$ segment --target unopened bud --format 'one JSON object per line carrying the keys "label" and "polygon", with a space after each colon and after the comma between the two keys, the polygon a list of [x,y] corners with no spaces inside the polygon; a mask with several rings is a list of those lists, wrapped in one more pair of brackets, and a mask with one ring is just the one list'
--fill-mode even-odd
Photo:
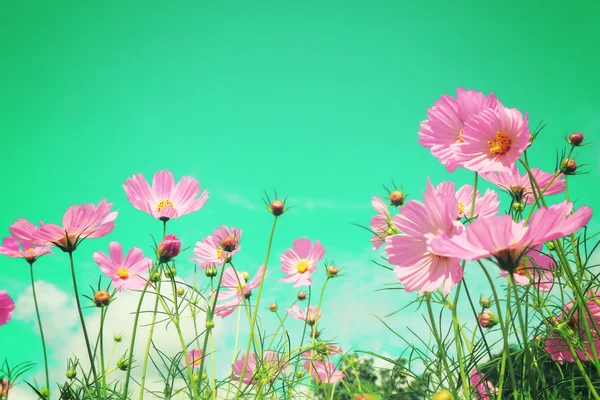
{"label": "unopened bud", "polygon": [[151,283],[152,282],[156,283],[159,282],[161,279],[161,274],[159,272],[155,271],[150,276]]}
{"label": "unopened bud", "polygon": [[115,342],[116,342],[118,343],[122,341],[123,337],[123,335],[121,334],[115,334],[113,338]]}
{"label": "unopened bud", "polygon": [[512,204],[512,208],[515,212],[519,213],[523,211],[525,207],[524,203],[520,202],[513,202]]}
{"label": "unopened bud", "polygon": [[440,390],[433,395],[432,400],[452,400],[454,399],[451,393],[447,390]]}
{"label": "unopened bud", "polygon": [[303,291],[299,291],[301,292],[298,292],[297,296],[298,300],[302,301],[306,299],[307,296],[305,292]]}
{"label": "unopened bud", "polygon": [[403,192],[398,190],[394,190],[394,191],[390,193],[389,198],[390,204],[397,207],[403,205],[405,200],[405,196]]}
{"label": "unopened bud", "polygon": [[272,303],[271,305],[270,303],[269,310],[272,312],[276,312],[278,309],[278,305],[276,303]]}
{"label": "unopened bud", "polygon": [[269,210],[274,216],[278,216],[284,213],[285,209],[285,204],[280,200],[275,200],[269,205]]}
{"label": "unopened bud", "polygon": [[249,276],[248,272],[242,272],[241,274],[245,282],[247,282],[249,280]]}
{"label": "unopened bud", "polygon": [[329,278],[333,278],[333,277],[337,276],[338,272],[339,272],[338,268],[332,265],[327,267],[327,275]]}
{"label": "unopened bud", "polygon": [[214,267],[207,267],[205,270],[205,275],[208,277],[212,278],[218,275],[218,270]]}
{"label": "unopened bud", "polygon": [[129,362],[127,358],[123,357],[121,357],[117,362],[117,366],[121,371],[125,371],[127,370],[129,366]]}
{"label": "unopened bud", "polygon": [[177,274],[176,268],[174,267],[166,267],[164,270],[164,276],[169,279],[170,279],[174,278]]}
{"label": "unopened bud", "polygon": [[316,338],[314,339],[318,339],[319,338],[321,334],[319,330],[315,329],[312,329],[311,333],[311,337]]}
{"label": "unopened bud", "polygon": [[568,141],[571,145],[576,146],[580,146],[582,143],[584,139],[584,137],[582,133],[578,132],[573,132],[569,137]]}
{"label": "unopened bud", "polygon": [[496,325],[499,321],[497,317],[490,311],[486,309],[482,312],[478,314],[478,318],[480,326],[484,328],[491,328]]}
{"label": "unopened bud", "polygon": [[185,291],[184,288],[180,287],[178,288],[177,289],[177,293],[179,297],[180,295],[180,297],[184,295]]}
{"label": "unopened bud", "polygon": [[42,387],[39,391],[39,392],[43,397],[44,399],[48,399],[50,395],[50,390],[46,387]]}
{"label": "unopened bud", "polygon": [[95,293],[94,298],[95,305],[98,307],[101,307],[109,305],[111,300],[111,296],[109,292],[105,290],[100,290]]}
{"label": "unopened bud", "polygon": [[74,369],[70,369],[66,371],[66,378],[70,380],[74,379],[77,375],[77,371]]}
{"label": "unopened bud", "polygon": [[215,326],[215,325],[214,321],[210,320],[206,322],[205,327],[210,330],[211,328],[212,330]]}
{"label": "unopened bud", "polygon": [[232,236],[227,236],[222,240],[221,245],[222,249],[227,252],[231,252],[235,250],[238,246],[238,242],[236,238]]}
{"label": "unopened bud", "polygon": [[159,261],[164,263],[168,262],[174,258],[180,253],[181,246],[181,242],[174,234],[169,234],[160,242],[157,248],[157,254]]}
{"label": "unopened bud", "polygon": [[561,162],[560,169],[565,175],[574,174],[577,169],[577,165],[574,159],[566,159]]}
{"label": "unopened bud", "polygon": [[297,371],[296,371],[295,375],[297,379],[299,379],[303,377],[304,375],[305,374],[301,371],[299,370]]}
{"label": "unopened bud", "polygon": [[491,306],[491,301],[489,299],[485,298],[481,298],[480,301],[480,306],[485,309],[490,308]]}

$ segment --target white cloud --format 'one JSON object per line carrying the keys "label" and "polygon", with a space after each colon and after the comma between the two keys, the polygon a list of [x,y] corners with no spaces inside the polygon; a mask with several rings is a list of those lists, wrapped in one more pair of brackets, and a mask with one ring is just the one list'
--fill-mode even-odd
{"label": "white cloud", "polygon": [[227,193],[224,197],[225,201],[229,202],[231,204],[236,205],[248,210],[255,210],[259,208],[257,204],[249,199],[238,194],[232,193]]}

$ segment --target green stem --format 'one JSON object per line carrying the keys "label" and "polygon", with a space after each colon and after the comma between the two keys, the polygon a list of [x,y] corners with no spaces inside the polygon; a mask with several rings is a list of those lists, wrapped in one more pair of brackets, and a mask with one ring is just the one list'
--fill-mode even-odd
{"label": "green stem", "polygon": [[427,307],[433,333],[437,343],[440,356],[443,365],[452,391],[455,397],[455,398],[459,399],[458,394],[456,386],[453,379],[452,375],[445,352],[445,349],[438,331],[437,326],[435,322],[435,318],[431,304],[431,294],[427,294],[426,299]]}
{"label": "green stem", "polygon": [[100,331],[99,333],[100,351],[100,359],[101,363],[100,364],[101,368],[102,380],[102,387],[103,399],[107,399],[106,375],[106,372],[104,360],[104,348],[103,331],[106,313],[107,308],[103,307],[101,310]]}
{"label": "green stem", "polygon": [[92,353],[90,343],[80,302],[79,297],[73,259],[72,252],[69,252],[70,265],[75,297],[79,316],[83,332],[89,359],[90,360],[91,368],[94,378],[94,382],[96,390],[97,395],[99,395],[98,378]]}
{"label": "green stem", "polygon": [[33,265],[34,261],[28,261],[30,268],[31,283],[32,291],[36,313],[41,339],[44,359],[45,370],[46,388],[50,390],[49,377],[49,373],[46,347],[44,334],[39,309],[34,281]]}
{"label": "green stem", "polygon": [[[158,280],[156,287],[155,285],[156,298],[152,315],[152,319],[150,325],[150,329],[147,343],[144,355],[142,370],[142,374],[140,384],[140,395],[139,399],[142,400],[144,395],[145,382],[146,378],[147,366],[152,339],[153,335],[160,296],[160,292],[161,284],[162,280]],[[159,267],[158,274],[162,273]],[[129,365],[128,372],[131,368],[131,365]],[[131,359],[132,354],[130,354]]]}
{"label": "green stem", "polygon": [[457,284],[457,288],[454,305],[452,303],[452,312],[453,328],[455,340],[457,355],[463,388],[464,393],[466,398],[470,398],[470,387],[467,378],[467,374],[465,369],[464,362],[462,355],[462,344],[460,336],[459,328],[459,322],[457,314],[457,307],[458,299],[462,285],[462,280]]}
{"label": "green stem", "polygon": [[[516,307],[525,350],[525,366],[527,373],[529,385],[529,390],[531,390],[531,398],[537,398],[537,386],[535,380],[535,372],[532,368],[533,361],[532,358],[531,349],[529,346],[528,339],[527,326],[523,317],[520,300],[516,283],[515,283],[512,271],[508,276],[509,282],[513,289]],[[507,296],[511,296],[508,292]]]}

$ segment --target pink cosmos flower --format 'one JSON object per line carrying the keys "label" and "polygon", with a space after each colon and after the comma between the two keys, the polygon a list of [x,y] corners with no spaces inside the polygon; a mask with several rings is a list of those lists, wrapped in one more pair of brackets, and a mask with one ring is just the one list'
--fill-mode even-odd
{"label": "pink cosmos flower", "polygon": [[[475,207],[472,217],[485,218],[497,214],[499,210],[499,202],[497,193],[489,189],[488,188],[482,198],[479,191],[476,192]],[[472,185],[465,184],[455,194],[458,204],[458,218],[469,217],[471,213],[471,209],[473,202],[473,191],[474,189]]]}
{"label": "pink cosmos flower", "polygon": [[13,311],[15,307],[15,304],[11,297],[7,294],[5,290],[0,290],[0,326],[4,325],[4,324],[8,323],[12,316]]}
{"label": "pink cosmos flower", "polygon": [[443,95],[439,100],[435,102],[433,107],[427,110],[428,120],[422,122],[420,131],[418,132],[420,145],[430,149],[431,153],[451,172],[455,170],[458,164],[455,158],[458,145],[464,142],[463,131],[466,123],[473,116],[488,108],[494,110],[502,106],[493,93],[486,97],[483,93],[472,90],[466,90],[462,88],[457,88],[456,100],[448,95]]}
{"label": "pink cosmos flower", "polygon": [[93,258],[104,274],[111,279],[114,287],[120,291],[126,290],[135,290],[143,288],[147,280],[142,275],[152,267],[152,260],[144,256],[141,250],[135,247],[131,248],[124,259],[122,246],[117,242],[111,242],[109,245],[109,256],[102,252],[94,252]]}
{"label": "pink cosmos flower", "polygon": [[566,201],[546,208],[538,209],[532,216],[528,226],[524,226],[524,221],[514,222],[510,215],[494,216],[487,218],[478,219],[467,226],[465,231],[459,235],[449,236],[445,234],[430,237],[427,244],[429,248],[437,254],[448,257],[459,257],[465,260],[478,260],[483,258],[494,257],[502,269],[513,272],[518,266],[521,258],[527,250],[545,242],[569,235],[583,227],[591,219],[592,209],[585,205],[571,215],[573,204]]}
{"label": "pink cosmos flower", "polygon": [[263,355],[263,359],[261,363],[258,363],[257,356],[254,352],[250,352],[243,377],[241,376],[246,356],[245,353],[240,359],[235,361],[233,365],[233,374],[232,379],[239,381],[241,377],[244,384],[257,383],[261,381],[266,384],[272,382],[280,374],[285,370],[285,363],[281,360],[276,352],[272,351],[265,351]]}
{"label": "pink cosmos flower", "polygon": [[454,182],[444,182],[435,189],[428,179],[427,191],[423,193],[424,203],[414,200],[408,201],[393,220],[396,227],[404,233],[387,237],[385,249],[388,255],[388,263],[398,266],[394,269],[396,276],[404,286],[405,290],[409,292],[418,289],[420,294],[436,291],[442,284],[445,294],[449,293],[453,286],[462,279],[463,272],[458,257],[448,257],[427,248],[427,240],[441,234],[451,237],[462,232],[463,226],[457,219],[458,203],[454,193]]}
{"label": "pink cosmos flower", "polygon": [[310,373],[316,383],[325,383],[329,384],[338,383],[342,381],[344,377],[344,373],[340,370],[336,369],[336,365],[332,362],[328,360],[316,360],[304,360],[304,366],[306,371]]}
{"label": "pink cosmos flower", "polygon": [[310,306],[306,308],[308,309],[302,310],[298,305],[294,305],[293,307],[286,310],[287,314],[294,318],[298,320],[305,321],[309,326],[313,326],[315,324],[316,320],[321,318],[322,314],[321,310],[316,306]]}
{"label": "pink cosmos flower", "polygon": [[473,116],[466,122],[462,135],[463,142],[456,146],[456,158],[460,166],[480,173],[491,172],[509,172],[515,165],[521,154],[529,145],[531,136],[528,126],[527,113],[524,118],[518,109],[510,109],[502,106],[495,110],[488,108]]}
{"label": "pink cosmos flower", "polygon": [[184,175],[176,186],[173,174],[169,171],[163,170],[155,173],[151,188],[142,174],[136,174],[132,178],[128,178],[123,186],[128,199],[135,208],[150,214],[155,218],[165,221],[172,219],[176,219],[182,216],[199,210],[205,203],[208,198],[208,191],[204,190],[198,199],[196,197],[200,192],[200,183],[195,179]]}
{"label": "pink cosmos flower", "polygon": [[317,239],[313,246],[310,239],[302,238],[293,241],[293,249],[288,249],[282,254],[280,258],[282,265],[281,269],[287,276],[279,280],[288,283],[295,282],[294,288],[301,286],[308,286],[312,284],[311,275],[317,267],[316,263],[324,257],[325,249]]}
{"label": "pink cosmos flower", "polygon": [[[73,252],[81,242],[87,238],[99,238],[107,235],[113,230],[115,225],[114,221],[119,213],[111,211],[112,203],[107,203],[105,198],[96,206],[92,204],[78,205],[74,205],[68,208],[63,217],[63,227],[53,224],[42,224],[40,229],[35,234],[33,240],[36,244],[47,245],[53,245],[58,247],[65,252]],[[22,240],[28,238],[16,236],[14,229],[11,233],[15,236]]]}
{"label": "pink cosmos flower", "polygon": [[[507,172],[489,173],[491,172],[480,174],[483,178],[503,189],[509,192],[515,201],[529,204],[533,203],[535,199],[532,188],[531,181],[527,173],[521,174],[515,166]],[[531,173],[542,191],[549,184],[548,188],[542,193],[545,195],[553,195],[565,191],[566,183],[562,175],[553,181],[554,175],[543,171],[537,168],[532,168]]]}
{"label": "pink cosmos flower", "polygon": [[[223,265],[227,253],[231,257],[237,253],[241,248],[239,244],[242,232],[240,229],[234,228],[229,228],[225,226],[221,226],[214,231],[212,235],[208,236],[201,242],[197,242],[193,252],[197,256],[191,259],[191,260],[199,263],[199,268],[204,269],[208,267],[212,267],[218,265]],[[238,243],[234,249],[229,251],[226,250],[223,245],[223,241],[228,238],[231,238]]]}
{"label": "pink cosmos flower", "polygon": [[0,248],[0,253],[13,258],[24,258],[29,263],[33,263],[41,256],[47,254],[52,254],[52,251],[46,246],[36,246],[32,241],[22,240],[19,241],[15,236],[11,236],[4,239]]}
{"label": "pink cosmos flower", "polygon": [[477,400],[491,400],[491,395],[496,395],[498,388],[495,387],[491,381],[485,379],[486,376],[475,368],[470,371],[469,375],[471,384],[476,391],[477,392],[476,397]]}
{"label": "pink cosmos flower", "polygon": [[222,281],[222,287],[218,297],[219,300],[228,299],[228,301],[218,304],[215,310],[215,314],[224,318],[231,314],[243,301],[244,298],[248,299],[251,295],[251,290],[256,289],[260,284],[263,273],[266,275],[267,271],[263,264],[259,268],[253,279],[248,282],[244,279],[244,274],[236,271],[231,267],[226,269],[223,274]]}
{"label": "pink cosmos flower", "polygon": [[376,234],[371,238],[371,242],[373,245],[373,250],[377,250],[384,243],[387,236],[398,233],[398,229],[393,225],[391,215],[387,205],[380,197],[372,196],[372,206],[377,211],[378,215],[373,216],[370,221],[370,230]]}
{"label": "pink cosmos flower", "polygon": [[199,368],[201,365],[203,354],[202,350],[197,349],[193,349],[188,352],[187,356],[187,360],[182,358],[182,362],[185,366],[189,364],[192,368]]}
{"label": "pink cosmos flower", "polygon": [[[517,285],[529,285],[530,283],[536,286],[539,291],[545,292],[549,292],[552,288],[554,281],[554,277],[553,272],[556,268],[556,263],[553,258],[542,254],[542,245],[539,245],[534,248],[530,249],[526,254],[522,256],[517,267],[514,269],[514,280]],[[509,276],[507,271],[502,270],[500,275],[505,277]]]}
{"label": "pink cosmos flower", "polygon": [[600,355],[600,334],[594,327],[594,320],[599,327],[600,325],[600,292],[595,294],[589,293],[590,300],[586,302],[589,313],[584,309],[572,310],[576,303],[572,301],[566,304],[564,309],[564,313],[558,316],[556,330],[551,332],[546,339],[545,344],[545,349],[554,360],[561,362],[575,362],[575,359],[569,348],[569,344],[564,337],[568,337],[570,342],[579,358],[584,361],[590,361],[594,358],[587,332],[582,321],[582,315],[587,319],[588,326],[593,339],[593,344],[596,350],[596,354]]}

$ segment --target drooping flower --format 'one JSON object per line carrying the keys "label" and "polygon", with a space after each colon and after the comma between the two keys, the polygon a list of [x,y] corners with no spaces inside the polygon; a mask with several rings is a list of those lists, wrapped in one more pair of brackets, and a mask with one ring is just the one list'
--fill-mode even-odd
{"label": "drooping flower", "polygon": [[251,291],[259,287],[263,272],[266,276],[267,271],[264,267],[264,265],[261,265],[252,280],[246,281],[244,273],[238,272],[232,267],[226,269],[223,274],[222,283],[222,287],[219,293],[218,299],[221,300],[230,299],[217,305],[215,309],[215,314],[224,318],[231,314],[243,301],[251,296]]}
{"label": "drooping flower", "polygon": [[[540,291],[546,292],[550,291],[553,285],[554,281],[553,271],[556,270],[556,263],[553,258],[542,254],[542,245],[539,245],[526,252],[521,258],[513,273],[515,283],[519,285],[524,285],[533,284]],[[508,271],[502,270],[500,275],[505,277],[508,276]]]}
{"label": "drooping flower", "polygon": [[324,257],[325,249],[317,239],[313,246],[310,239],[304,238],[293,240],[293,249],[288,249],[282,254],[280,258],[282,265],[281,269],[287,276],[280,280],[287,283],[294,282],[294,288],[301,286],[308,286],[312,284],[311,275],[317,267],[316,263]]}
{"label": "drooping flower", "polygon": [[0,248],[0,253],[12,258],[24,258],[29,263],[33,263],[41,256],[47,254],[52,254],[52,252],[48,246],[36,246],[32,241],[20,240],[13,236],[9,236],[4,239]]}
{"label": "drooping flower", "polygon": [[5,290],[0,290],[0,326],[4,325],[4,324],[8,323],[12,316],[13,311],[15,307],[15,304],[11,297],[7,294]]}
{"label": "drooping flower", "polygon": [[[497,193],[489,189],[487,189],[484,195],[480,196],[479,189],[476,194],[475,205],[473,217],[484,218],[497,214],[499,210],[499,202]],[[471,210],[473,202],[473,185],[465,184],[455,194],[458,204],[458,218],[469,217],[471,214]]]}
{"label": "drooping flower", "polygon": [[246,358],[245,354],[239,359],[234,362],[233,367],[233,374],[232,379],[239,381],[241,377],[244,384],[256,384],[261,381],[264,384],[268,384],[275,380],[277,376],[281,374],[285,369],[285,365],[284,361],[280,359],[277,353],[273,351],[264,351],[262,362],[258,362],[258,357],[254,352],[250,352],[243,376],[242,377],[243,366]]}
{"label": "drooping flower", "polygon": [[[516,167],[511,169],[507,172],[487,173],[480,174],[483,178],[508,192],[515,202],[529,204],[533,203],[535,199],[530,178],[527,173],[521,175]],[[558,177],[553,180],[554,175],[543,171],[537,168],[532,168],[531,172],[540,189],[544,190],[542,195],[546,196],[560,193],[565,191],[566,183],[562,176]]]}
{"label": "drooping flower", "polygon": [[502,106],[493,93],[486,97],[483,93],[472,90],[466,90],[462,88],[457,88],[456,99],[448,95],[444,95],[434,103],[433,107],[427,110],[428,119],[421,123],[421,128],[419,132],[419,143],[423,146],[430,149],[431,153],[452,173],[459,165],[455,157],[458,145],[465,141],[463,132],[465,125],[472,117],[487,109],[495,110]]}
{"label": "drooping flower", "polygon": [[[583,317],[586,317],[588,328],[592,338],[596,353],[600,358],[600,333],[595,328],[595,326],[600,326],[600,292],[598,293],[588,293],[589,299],[585,302],[589,313],[585,308],[573,310],[576,306],[576,302],[572,301],[566,304],[563,313],[556,318],[556,329],[551,332],[547,337],[545,341],[545,349],[554,360],[561,362],[575,362],[575,358],[569,348],[569,342],[580,360],[587,361],[593,360],[593,353],[587,331],[583,322]],[[568,337],[568,341],[564,339]]]}
{"label": "drooping flower", "polygon": [[[221,226],[214,231],[211,235],[206,237],[202,242],[197,242],[193,252],[196,257],[190,259],[199,263],[199,268],[204,269],[208,267],[219,266],[223,264],[226,255],[231,257],[237,253],[241,248],[239,244],[242,232],[240,229]],[[235,241],[236,245],[232,250],[226,250],[225,246],[230,249],[229,245]]]}
{"label": "drooping flower", "polygon": [[474,368],[469,373],[470,382],[476,392],[476,400],[491,400],[492,396],[496,394],[498,390],[491,381],[485,379],[485,375]]}
{"label": "drooping flower", "polygon": [[307,309],[303,310],[297,305],[295,305],[291,308],[286,309],[287,314],[294,318],[302,321],[306,321],[309,326],[313,326],[318,318],[319,320],[322,315],[322,311],[316,306],[309,306]]}
{"label": "drooping flower", "polygon": [[526,254],[527,250],[545,242],[566,236],[582,228],[591,219],[592,211],[590,207],[583,206],[571,215],[573,204],[566,201],[546,208],[539,209],[532,215],[528,226],[523,225],[525,221],[514,222],[510,215],[494,216],[487,218],[478,219],[467,226],[464,232],[459,235],[449,236],[444,234],[432,237],[428,241],[428,247],[437,254],[448,257],[459,257],[465,260],[477,260],[485,258],[494,257],[501,268],[512,273],[518,266],[522,256]]}
{"label": "drooping flower", "polygon": [[385,237],[398,233],[398,229],[393,225],[391,215],[387,206],[381,198],[374,196],[373,195],[371,204],[378,214],[372,217],[370,221],[370,227],[374,235],[371,239],[371,243],[373,244],[373,250],[377,250],[381,245],[385,243]]}
{"label": "drooping flower", "polygon": [[398,266],[394,269],[396,276],[404,286],[406,291],[419,290],[419,294],[436,291],[442,285],[445,294],[449,293],[452,287],[462,279],[463,272],[460,263],[460,258],[451,258],[430,250],[427,246],[427,239],[442,234],[452,237],[462,232],[463,226],[457,219],[458,204],[454,192],[454,182],[443,182],[435,189],[428,179],[427,191],[423,193],[424,203],[414,200],[408,201],[393,220],[394,224],[403,233],[387,237],[385,249],[388,255],[388,263]]}
{"label": "drooping flower", "polygon": [[66,252],[73,252],[83,240],[87,238],[99,238],[107,235],[113,230],[115,225],[114,221],[119,213],[111,211],[112,203],[107,203],[105,198],[96,206],[92,204],[78,205],[74,205],[68,208],[63,217],[62,223],[63,227],[53,224],[46,224],[42,223],[41,227],[35,234],[33,241],[37,244],[55,246]]}
{"label": "drooping flower", "polygon": [[197,349],[193,349],[189,351],[188,350],[187,359],[182,359],[182,363],[185,365],[189,365],[193,368],[199,368],[201,365],[203,354],[202,350]]}
{"label": "drooping flower", "polygon": [[501,106],[496,109],[486,109],[471,117],[465,124],[462,135],[463,142],[456,146],[455,158],[460,166],[479,173],[492,172],[509,172],[515,165],[521,154],[529,145],[531,136],[528,126],[527,113],[524,118],[520,111],[516,109],[512,109]]}
{"label": "drooping flower", "polygon": [[179,218],[184,215],[197,211],[203,206],[208,198],[208,191],[204,190],[200,196],[196,198],[200,192],[200,184],[196,179],[186,176],[182,177],[176,185],[173,174],[169,171],[162,170],[155,173],[152,182],[152,188],[147,182],[142,174],[136,174],[132,178],[128,178],[123,186],[128,199],[135,208],[150,214],[155,218],[165,221]]}
{"label": "drooping flower", "polygon": [[117,242],[111,242],[109,245],[109,255],[99,251],[93,254],[93,258],[105,275],[111,279],[114,287],[120,291],[126,290],[136,290],[144,287],[147,279],[143,276],[152,266],[152,260],[144,256],[142,251],[138,248],[134,247],[130,249],[124,260],[123,257],[123,250],[121,244]]}
{"label": "drooping flower", "polygon": [[310,373],[316,383],[324,383],[329,384],[338,383],[342,381],[344,377],[344,373],[340,370],[336,369],[336,365],[328,359],[320,360],[312,359],[314,360],[304,360],[304,366],[306,371]]}

